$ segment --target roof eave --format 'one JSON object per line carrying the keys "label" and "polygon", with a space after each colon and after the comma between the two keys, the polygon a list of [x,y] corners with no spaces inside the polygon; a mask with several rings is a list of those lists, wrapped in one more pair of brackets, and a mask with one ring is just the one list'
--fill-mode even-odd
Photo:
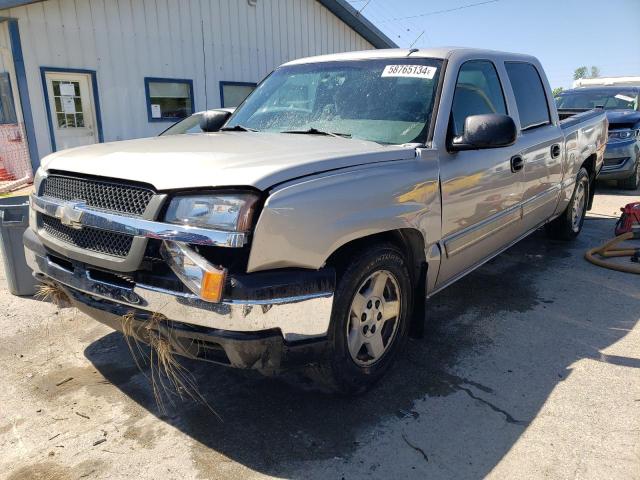
{"label": "roof eave", "polygon": [[36,3],[44,0],[0,0],[0,10],[18,7],[21,6],[33,3]]}
{"label": "roof eave", "polygon": [[318,0],[319,2],[376,48],[398,48],[398,45],[394,42],[355,9],[345,0]]}

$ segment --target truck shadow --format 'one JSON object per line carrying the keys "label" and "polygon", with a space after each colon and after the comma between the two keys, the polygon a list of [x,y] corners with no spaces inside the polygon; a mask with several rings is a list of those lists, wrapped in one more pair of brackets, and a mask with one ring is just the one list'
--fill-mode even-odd
{"label": "truck shadow", "polygon": [[614,181],[599,181],[597,185],[597,193],[605,195],[626,196],[636,196],[640,194],[640,188],[633,190],[620,189]]}
{"label": "truck shadow", "polygon": [[[122,376],[122,366],[134,363],[120,333],[109,334],[90,345],[84,353],[105,378],[149,412],[200,443],[192,448],[192,458],[204,477],[226,476],[220,468],[221,455],[261,473],[290,478],[328,478],[319,462],[349,462],[357,456],[359,446],[387,434],[396,439],[406,429],[428,457],[431,449],[452,446],[420,465],[421,478],[426,471],[432,477],[482,478],[496,466],[533,420],[555,386],[569,375],[575,361],[591,358],[639,369],[637,360],[601,355],[600,351],[622,338],[638,319],[640,300],[624,292],[633,290],[634,276],[601,270],[582,260],[582,253],[590,245],[610,236],[613,221],[588,222],[583,236],[571,245],[549,242],[542,232],[538,232],[430,300],[428,309],[429,323],[425,339],[412,339],[404,355],[389,375],[369,393],[357,398],[340,398],[315,392],[294,379],[265,378],[250,372],[239,372],[202,363],[183,360],[183,365],[193,373],[201,392],[213,409],[223,418],[222,423],[203,406],[189,401],[168,405],[168,414],[160,414],[146,378],[137,372]],[[398,478],[418,476],[414,466],[423,461],[418,454],[414,465],[399,465]],[[373,474],[384,458],[378,457],[362,465],[362,475]],[[628,306],[621,309],[622,298]]]}

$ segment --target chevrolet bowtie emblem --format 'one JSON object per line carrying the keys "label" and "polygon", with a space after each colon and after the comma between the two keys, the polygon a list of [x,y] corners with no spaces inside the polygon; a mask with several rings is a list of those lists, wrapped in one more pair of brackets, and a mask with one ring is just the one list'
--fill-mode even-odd
{"label": "chevrolet bowtie emblem", "polygon": [[59,217],[62,224],[69,227],[76,229],[82,229],[82,224],[80,223],[82,215],[82,211],[75,209],[78,207],[84,207],[86,204],[83,202],[69,202],[62,207],[58,211],[60,215]]}

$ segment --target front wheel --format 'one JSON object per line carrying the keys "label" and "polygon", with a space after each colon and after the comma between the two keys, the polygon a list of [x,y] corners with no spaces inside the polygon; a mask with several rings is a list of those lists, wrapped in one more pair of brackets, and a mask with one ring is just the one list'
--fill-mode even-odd
{"label": "front wheel", "polygon": [[412,291],[409,270],[404,257],[396,247],[390,244],[381,244],[368,249],[350,263],[338,280],[329,335],[329,344],[326,360],[312,371],[312,376],[334,392],[351,395],[362,393],[372,386],[390,367],[407,339]]}
{"label": "front wheel", "polygon": [[546,225],[547,233],[553,238],[563,240],[571,240],[577,237],[583,226],[589,199],[589,175],[586,169],[581,168],[577,176],[573,194],[565,211],[558,217]]}

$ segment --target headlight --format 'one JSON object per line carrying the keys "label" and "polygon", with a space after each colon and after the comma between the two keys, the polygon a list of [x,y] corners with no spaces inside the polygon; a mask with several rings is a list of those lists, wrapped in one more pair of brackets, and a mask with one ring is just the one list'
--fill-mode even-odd
{"label": "headlight", "polygon": [[609,134],[609,138],[612,139],[617,139],[622,140],[632,138],[637,135],[637,130],[627,129],[625,130],[618,130],[610,131]]}
{"label": "headlight", "polygon": [[45,177],[46,177],[46,173],[43,167],[41,165],[36,171],[34,175],[33,183],[34,187],[34,190],[37,194],[39,191],[40,184]]}
{"label": "headlight", "polygon": [[170,203],[165,218],[165,222],[233,232],[247,232],[251,227],[252,219],[258,196],[252,193],[222,193],[214,194],[175,197]]}

